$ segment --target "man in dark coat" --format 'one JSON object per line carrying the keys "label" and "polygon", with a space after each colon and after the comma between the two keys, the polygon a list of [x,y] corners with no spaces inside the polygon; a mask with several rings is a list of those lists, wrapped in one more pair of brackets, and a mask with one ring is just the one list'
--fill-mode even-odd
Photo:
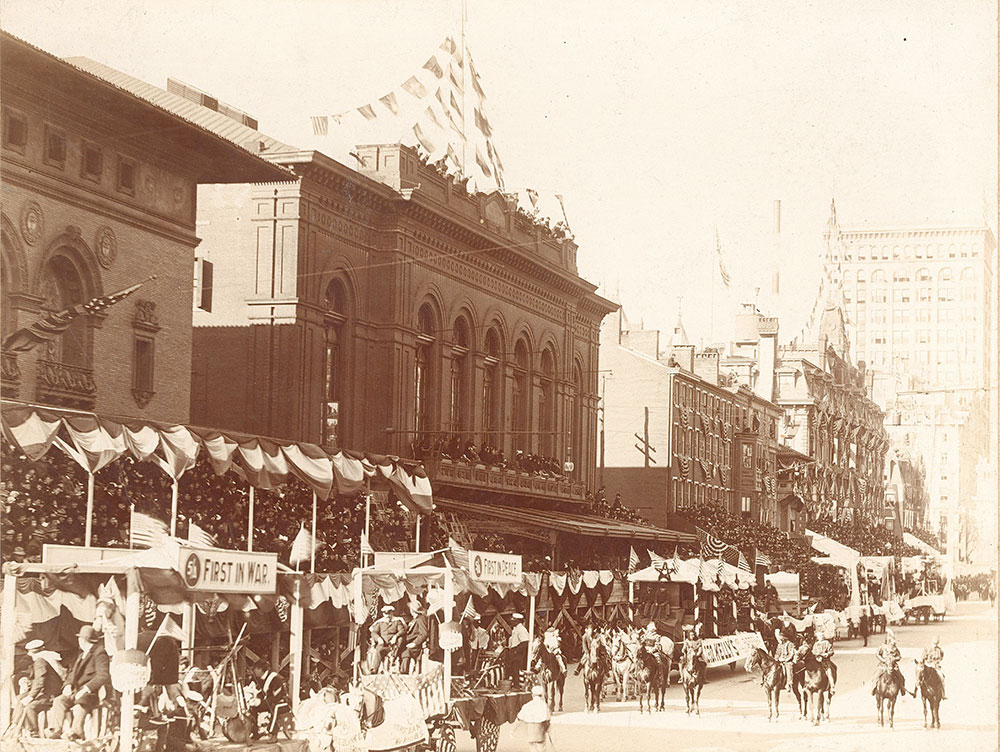
{"label": "man in dark coat", "polygon": [[51,707],[53,699],[60,693],[66,673],[58,653],[45,650],[43,641],[35,639],[24,645],[28,656],[32,661],[32,674],[30,687],[20,701],[25,709],[25,722],[29,730],[33,732],[38,730],[38,715]]}
{"label": "man in dark coat", "polygon": [[423,607],[415,603],[411,608],[412,618],[406,629],[403,645],[401,663],[401,670],[404,674],[410,672],[411,661],[415,661],[417,666],[428,638],[429,632],[428,618],[425,613]]}
{"label": "man in dark coat", "polygon": [[100,690],[110,687],[110,670],[109,659],[103,645],[101,636],[88,624],[79,631],[78,641],[81,652],[67,674],[62,694],[54,699],[50,713],[48,733],[55,738],[61,735],[66,713],[70,711],[72,718],[70,739],[83,739],[83,726],[86,715],[97,707],[100,701]]}

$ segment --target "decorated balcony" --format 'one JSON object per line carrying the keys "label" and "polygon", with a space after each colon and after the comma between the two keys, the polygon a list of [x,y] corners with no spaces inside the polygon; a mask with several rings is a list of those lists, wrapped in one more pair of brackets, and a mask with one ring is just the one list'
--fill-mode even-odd
{"label": "decorated balcony", "polygon": [[454,497],[465,498],[475,495],[482,499],[482,492],[493,493],[507,497],[513,502],[535,499],[558,502],[585,503],[585,483],[568,479],[548,477],[507,468],[499,468],[442,458],[436,465],[432,478],[435,489],[442,489]]}
{"label": "decorated balcony", "polygon": [[51,404],[86,409],[93,407],[97,391],[92,369],[46,360],[39,360],[37,364],[37,400]]}

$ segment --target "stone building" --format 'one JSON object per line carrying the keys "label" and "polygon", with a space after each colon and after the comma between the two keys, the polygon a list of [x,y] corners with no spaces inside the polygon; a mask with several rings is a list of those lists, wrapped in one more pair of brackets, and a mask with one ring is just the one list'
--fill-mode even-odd
{"label": "stone building", "polygon": [[3,352],[3,397],[88,409],[106,414],[181,422],[189,419],[192,334],[191,269],[199,239],[195,228],[197,184],[273,180],[283,176],[285,171],[214,133],[4,32],[0,49],[2,68],[2,146],[0,150],[4,189],[2,212],[2,328],[4,338],[53,314],[154,277],[127,299],[95,315],[80,315],[60,334],[26,352]]}
{"label": "stone building", "polygon": [[670,524],[670,514],[683,508],[711,504],[773,524],[778,521],[776,476],[780,409],[744,385],[724,386],[719,373],[719,352],[695,352],[679,320],[670,338],[661,344],[659,331],[632,327],[621,309],[604,321],[601,334],[601,359],[604,413],[602,474],[609,493],[621,491],[624,501],[655,522]]}

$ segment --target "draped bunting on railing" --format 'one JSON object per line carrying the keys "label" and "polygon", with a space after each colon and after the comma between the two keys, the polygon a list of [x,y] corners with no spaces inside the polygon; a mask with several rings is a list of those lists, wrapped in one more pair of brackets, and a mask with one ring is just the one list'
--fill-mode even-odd
{"label": "draped bunting on railing", "polygon": [[175,481],[193,466],[202,448],[215,472],[221,475],[232,469],[257,488],[273,489],[297,477],[325,500],[334,491],[341,494],[355,494],[378,469],[404,505],[413,511],[428,513],[434,509],[431,484],[422,466],[379,455],[368,455],[347,451],[327,452],[315,444],[270,439],[236,432],[141,421],[120,423],[97,415],[4,401],[0,410],[4,435],[33,462],[44,456],[54,444],[91,474],[127,453],[140,461],[153,461]]}

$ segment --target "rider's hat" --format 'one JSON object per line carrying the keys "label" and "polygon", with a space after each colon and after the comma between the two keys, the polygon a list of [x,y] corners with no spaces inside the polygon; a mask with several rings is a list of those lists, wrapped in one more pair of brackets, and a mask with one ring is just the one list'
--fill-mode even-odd
{"label": "rider's hat", "polygon": [[512,619],[517,620],[523,620],[524,618],[523,614],[519,613],[515,613],[512,615]]}
{"label": "rider's hat", "polygon": [[381,608],[381,612],[384,613],[391,613],[395,611],[394,607],[390,605],[386,605]]}

